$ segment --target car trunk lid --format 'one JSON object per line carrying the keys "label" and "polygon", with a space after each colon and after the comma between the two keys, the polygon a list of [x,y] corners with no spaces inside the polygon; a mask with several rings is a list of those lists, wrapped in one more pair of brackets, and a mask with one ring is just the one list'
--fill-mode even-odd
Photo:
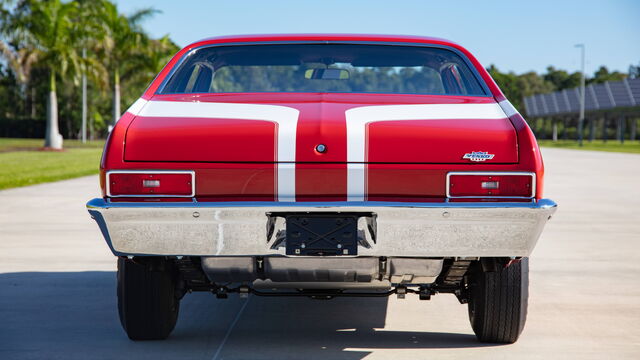
{"label": "car trunk lid", "polygon": [[[147,162],[230,162],[365,163],[452,163],[516,163],[518,159],[516,132],[510,121],[492,97],[354,94],[281,94],[159,95],[146,103],[127,130],[124,161]],[[318,151],[321,144],[325,151]]]}

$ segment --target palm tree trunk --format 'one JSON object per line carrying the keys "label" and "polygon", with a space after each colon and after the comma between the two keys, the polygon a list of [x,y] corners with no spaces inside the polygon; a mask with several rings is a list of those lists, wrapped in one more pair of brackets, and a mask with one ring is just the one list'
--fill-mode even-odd
{"label": "palm tree trunk", "polygon": [[47,122],[45,142],[44,146],[45,148],[62,149],[63,145],[63,136],[59,133],[58,122],[58,115],[55,77],[55,73],[52,69],[50,76],[50,89],[47,107]]}
{"label": "palm tree trunk", "polygon": [[113,108],[113,126],[118,121],[121,115],[120,104],[120,83],[119,70],[116,68],[114,72],[114,85]]}

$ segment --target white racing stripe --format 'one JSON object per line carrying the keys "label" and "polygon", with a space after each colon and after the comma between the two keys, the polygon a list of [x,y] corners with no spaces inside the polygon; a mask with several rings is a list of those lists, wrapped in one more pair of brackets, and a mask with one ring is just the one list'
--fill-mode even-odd
{"label": "white racing stripe", "polygon": [[[347,147],[347,201],[364,201],[366,192],[366,128],[369,123],[387,121],[464,119],[504,119],[518,113],[507,99],[499,103],[473,104],[424,104],[368,106],[353,108],[346,111]],[[262,120],[277,123],[277,201],[295,201],[295,180],[296,136],[299,111],[291,107],[259,104],[184,102],[162,101],[149,101],[140,98],[128,110],[131,114],[148,117],[180,117],[219,118],[245,120]]]}
{"label": "white racing stripe", "polygon": [[127,110],[127,112],[131,113],[132,115],[137,116],[139,113],[144,107],[148,102],[148,101],[142,98],[140,98],[134,102]]}
{"label": "white racing stripe", "polygon": [[127,111],[134,115],[146,117],[182,117],[205,118],[218,118],[244,120],[257,120],[268,121],[276,123],[277,133],[277,177],[276,182],[278,201],[295,201],[295,170],[297,125],[299,114],[299,110],[290,107],[273,105],[257,104],[223,103],[163,101],[147,101],[139,98]]}
{"label": "white racing stripe", "polygon": [[369,123],[387,121],[422,120],[465,119],[506,119],[506,113],[500,105],[495,103],[485,104],[433,104],[389,105],[369,106],[353,108],[346,111],[347,143],[347,159],[349,163],[347,167],[347,201],[364,201],[366,192],[366,170],[365,163],[367,159],[365,154],[366,150],[366,128]]}

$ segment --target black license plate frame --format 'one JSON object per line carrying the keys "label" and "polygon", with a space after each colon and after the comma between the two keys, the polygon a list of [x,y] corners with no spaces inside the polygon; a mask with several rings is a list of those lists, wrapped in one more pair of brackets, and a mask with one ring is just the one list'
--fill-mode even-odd
{"label": "black license plate frame", "polygon": [[337,214],[307,213],[305,214],[289,214],[285,216],[286,222],[286,255],[299,256],[353,256],[357,255],[358,242],[358,219],[363,215],[355,214]]}

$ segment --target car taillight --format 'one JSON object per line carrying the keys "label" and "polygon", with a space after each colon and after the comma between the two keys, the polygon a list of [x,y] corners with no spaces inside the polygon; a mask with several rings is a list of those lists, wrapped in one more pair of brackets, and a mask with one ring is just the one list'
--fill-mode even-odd
{"label": "car taillight", "polygon": [[118,197],[144,196],[147,197],[189,197],[194,196],[194,171],[188,171],[157,172],[149,171],[113,171],[107,173],[107,196]]}
{"label": "car taillight", "polygon": [[531,173],[509,173],[499,172],[491,173],[487,172],[479,173],[473,172],[461,173],[449,173],[447,184],[447,196],[452,198],[459,197],[506,197],[531,198],[535,196],[535,174]]}

